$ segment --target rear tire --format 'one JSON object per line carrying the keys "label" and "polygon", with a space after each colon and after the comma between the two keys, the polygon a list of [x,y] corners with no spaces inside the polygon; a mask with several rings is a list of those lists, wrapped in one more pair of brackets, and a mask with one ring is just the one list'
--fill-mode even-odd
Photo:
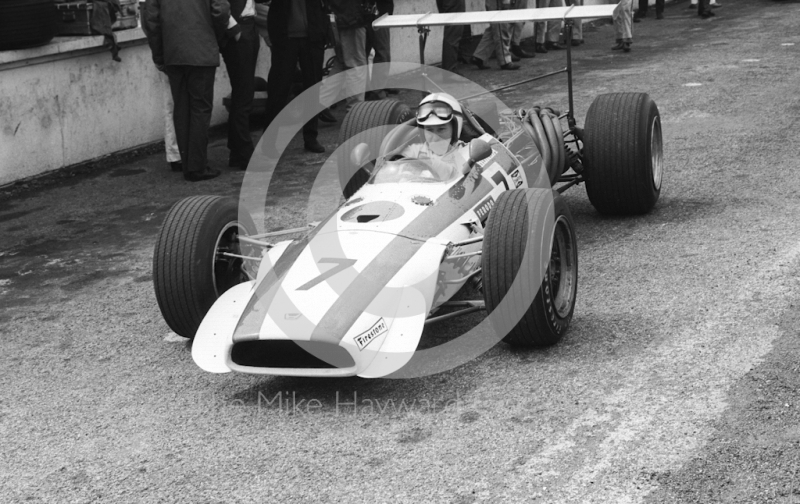
{"label": "rear tire", "polygon": [[59,13],[53,0],[0,0],[0,50],[10,50],[26,48],[44,45],[50,42],[56,34]]}
{"label": "rear tire", "polygon": [[659,198],[663,172],[663,156],[660,114],[654,101],[645,93],[614,93],[598,96],[591,105],[587,114],[584,131],[584,157],[587,194],[593,206],[602,214],[642,214],[651,210]]}
{"label": "rear tire", "polygon": [[369,178],[371,169],[374,165],[374,161],[370,162],[365,169],[353,165],[350,160],[350,155],[353,148],[360,143],[367,143],[373,159],[377,158],[381,144],[385,136],[386,130],[380,126],[400,124],[412,118],[413,114],[410,108],[403,103],[393,99],[361,102],[352,107],[345,117],[340,131],[339,142],[340,146],[337,157],[340,181],[345,199],[353,195]]}
{"label": "rear tire", "polygon": [[566,331],[573,315],[576,300],[578,268],[577,242],[572,217],[562,197],[556,192],[549,189],[519,189],[502,193],[491,212],[485,229],[482,257],[484,299],[494,327],[507,343],[516,346],[545,346],[557,343]]}
{"label": "rear tire", "polygon": [[208,311],[219,296],[230,288],[249,279],[242,267],[242,259],[223,256],[223,251],[242,255],[238,239],[239,234],[255,234],[255,226],[249,216],[244,215],[241,222],[236,198],[213,196],[192,196],[179,201],[169,211],[156,241],[153,263],[153,276],[157,302],[164,318],[170,328],[179,335],[191,339]]}

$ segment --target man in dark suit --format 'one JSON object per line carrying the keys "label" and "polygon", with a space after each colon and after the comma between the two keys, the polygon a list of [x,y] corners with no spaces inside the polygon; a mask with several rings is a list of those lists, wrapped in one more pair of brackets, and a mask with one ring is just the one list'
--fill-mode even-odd
{"label": "man in dark suit", "polygon": [[[298,63],[302,72],[303,91],[321,82],[323,65],[326,29],[326,18],[319,0],[272,0],[267,19],[267,27],[271,50],[271,66],[268,79],[268,92],[266,110],[266,120],[269,125],[287,104]],[[305,150],[321,154],[326,149],[317,141],[317,118],[313,117],[303,127],[303,135]]]}
{"label": "man in dark suit", "polygon": [[167,74],[174,102],[174,122],[177,140],[183,164],[184,178],[189,181],[200,181],[216,177],[221,173],[207,166],[208,131],[210,124],[213,101],[214,76],[219,63],[219,43],[227,37],[236,37],[235,30],[228,30],[230,7],[228,0],[147,0],[145,14],[148,40],[156,66]]}
{"label": "man in dark suit", "polygon": [[231,97],[229,111],[227,145],[230,151],[229,166],[246,169],[254,148],[250,132],[250,123],[249,118],[252,111],[255,88],[255,70],[260,44],[260,40],[255,23],[255,9],[254,0],[230,0],[231,15],[241,31],[239,39],[230,41],[221,48],[221,53],[225,63],[231,86]]}

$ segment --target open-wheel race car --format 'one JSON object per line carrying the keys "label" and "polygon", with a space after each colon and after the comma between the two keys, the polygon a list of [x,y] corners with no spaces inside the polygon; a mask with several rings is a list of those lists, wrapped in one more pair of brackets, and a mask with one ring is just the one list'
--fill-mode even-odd
{"label": "open-wheel race car", "polygon": [[[605,214],[641,214],[649,211],[660,197],[662,170],[661,118],[654,102],[645,93],[613,93],[596,97],[581,129],[572,115],[571,70],[568,66],[570,108],[565,114],[539,107],[502,111],[496,121],[487,121],[471,111],[466,101],[448,102],[447,96],[427,100],[435,105],[414,112],[396,99],[361,103],[348,112],[341,129],[337,163],[345,201],[325,219],[310,227],[257,234],[251,218],[240,214],[236,199],[211,196],[190,197],[176,203],[168,214],[154,249],[154,279],[157,301],[170,328],[182,337],[193,338],[192,356],[205,371],[302,376],[387,376],[405,367],[418,348],[425,325],[485,308],[498,337],[511,345],[544,346],[558,342],[566,332],[575,308],[578,276],[578,248],[574,222],[561,192],[583,182],[593,207]],[[427,118],[454,124],[450,157],[423,156]],[[571,19],[611,14],[588,7],[569,18],[559,10],[570,34]],[[540,20],[553,8],[518,11],[517,19]],[[468,285],[484,299],[465,300],[457,297]],[[294,239],[270,241],[294,234]]]}

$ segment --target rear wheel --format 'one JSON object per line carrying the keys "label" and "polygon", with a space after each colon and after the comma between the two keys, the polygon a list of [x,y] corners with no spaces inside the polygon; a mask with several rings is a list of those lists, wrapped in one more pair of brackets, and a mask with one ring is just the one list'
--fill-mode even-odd
{"label": "rear wheel", "polygon": [[243,268],[242,259],[225,255],[227,253],[242,255],[238,238],[240,234],[255,234],[255,227],[249,216],[244,215],[240,221],[237,199],[214,196],[193,196],[177,202],[168,213],[156,242],[153,263],[153,274],[156,299],[166,322],[175,333],[188,338],[193,338],[202,320],[217,298],[228,289],[249,279]]}
{"label": "rear wheel", "polygon": [[584,157],[587,194],[593,206],[600,212],[606,214],[642,214],[651,210],[659,198],[663,173],[663,156],[660,114],[654,101],[646,93],[613,93],[598,96],[591,105],[587,114],[584,131]]}
{"label": "rear wheel", "polygon": [[369,178],[371,168],[375,165],[373,160],[365,167],[354,166],[349,157],[354,147],[360,143],[366,143],[374,160],[377,156],[386,131],[382,126],[399,124],[408,120],[413,116],[411,109],[403,103],[393,99],[386,100],[361,102],[352,107],[345,117],[340,131],[339,142],[340,146],[337,159],[340,181],[344,196],[348,198],[358,190]]}
{"label": "rear wheel", "polygon": [[557,192],[546,189],[517,189],[501,194],[487,221],[483,243],[482,261],[484,299],[494,327],[507,343],[517,346],[545,346],[557,343],[566,331],[573,315],[576,300],[578,268],[577,244],[572,217],[563,199]]}

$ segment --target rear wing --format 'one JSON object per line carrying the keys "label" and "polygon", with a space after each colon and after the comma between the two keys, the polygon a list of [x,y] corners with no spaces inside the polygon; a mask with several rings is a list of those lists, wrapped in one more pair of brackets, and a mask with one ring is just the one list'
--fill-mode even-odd
{"label": "rear wing", "polygon": [[491,24],[502,23],[561,21],[565,26],[567,66],[562,70],[524,80],[493,90],[497,91],[561,73],[567,73],[569,104],[567,116],[571,129],[575,126],[573,110],[572,67],[571,56],[572,28],[575,20],[602,18],[611,18],[616,5],[604,5],[557,7],[449,13],[436,13],[389,15],[384,15],[373,22],[373,28],[417,28],[419,33],[420,63],[424,65],[424,49],[431,26],[452,26],[485,23]]}
{"label": "rear wing", "polygon": [[595,6],[577,6],[503,10],[450,13],[427,13],[423,14],[387,15],[382,16],[373,22],[373,28],[448,26],[453,25],[508,23],[525,22],[562,21],[595,18],[611,18],[616,5],[597,5]]}

